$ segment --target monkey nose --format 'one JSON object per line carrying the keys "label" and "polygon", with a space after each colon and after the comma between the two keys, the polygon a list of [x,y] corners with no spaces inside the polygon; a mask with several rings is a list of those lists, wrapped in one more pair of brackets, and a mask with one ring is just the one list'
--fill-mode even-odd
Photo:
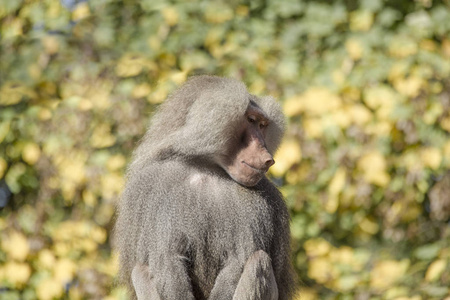
{"label": "monkey nose", "polygon": [[270,168],[275,162],[271,157],[269,160],[268,158],[265,162],[265,166],[268,168]]}

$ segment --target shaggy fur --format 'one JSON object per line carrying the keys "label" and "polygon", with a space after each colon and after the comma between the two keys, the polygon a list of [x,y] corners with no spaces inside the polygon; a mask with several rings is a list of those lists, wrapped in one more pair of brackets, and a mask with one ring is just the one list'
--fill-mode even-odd
{"label": "shaggy fur", "polygon": [[[116,245],[120,255],[120,278],[130,288],[130,292],[135,299],[131,273],[136,266],[148,266],[146,277],[161,299],[232,299],[240,280],[239,294],[246,295],[244,299],[268,299],[260,292],[266,288],[278,291],[278,299],[290,299],[294,287],[290,261],[289,230],[289,215],[280,193],[266,177],[253,187],[246,187],[232,180],[226,172],[213,159],[228,149],[230,143],[236,143],[239,138],[237,132],[250,101],[254,101],[271,120],[266,132],[266,145],[269,152],[274,153],[280,142],[284,128],[284,118],[278,104],[270,97],[259,98],[248,93],[244,84],[235,80],[211,76],[199,76],[192,78],[169,97],[159,108],[153,117],[149,129],[134,153],[134,158],[128,170],[128,180],[118,210],[118,218],[115,229]],[[252,259],[259,262],[244,271],[244,266],[251,263]]]}

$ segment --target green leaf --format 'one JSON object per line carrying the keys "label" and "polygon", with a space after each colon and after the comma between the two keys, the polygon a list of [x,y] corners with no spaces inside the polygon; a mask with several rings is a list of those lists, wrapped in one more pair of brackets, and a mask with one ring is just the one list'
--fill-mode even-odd
{"label": "green leaf", "polygon": [[434,244],[425,245],[417,248],[414,252],[414,256],[419,259],[422,260],[431,260],[437,256],[442,247],[439,243],[432,243]]}

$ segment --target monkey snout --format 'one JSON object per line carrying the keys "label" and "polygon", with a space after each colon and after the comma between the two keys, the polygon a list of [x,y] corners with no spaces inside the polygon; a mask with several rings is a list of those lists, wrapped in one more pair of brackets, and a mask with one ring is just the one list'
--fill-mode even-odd
{"label": "monkey snout", "polygon": [[274,165],[275,162],[273,158],[269,158],[271,159],[267,159],[265,162],[265,164],[266,168],[270,168],[273,164]]}
{"label": "monkey snout", "polygon": [[269,169],[275,162],[271,154],[265,149],[264,148],[261,154],[260,161],[260,162],[263,168]]}

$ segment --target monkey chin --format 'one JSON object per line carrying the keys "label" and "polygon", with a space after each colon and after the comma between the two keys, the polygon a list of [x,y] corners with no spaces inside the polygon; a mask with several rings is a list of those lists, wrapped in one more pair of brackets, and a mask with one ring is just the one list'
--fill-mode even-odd
{"label": "monkey chin", "polygon": [[257,185],[264,176],[268,169],[259,169],[250,165],[244,161],[241,161],[239,165],[226,168],[224,169],[232,179],[243,186],[250,187]]}

